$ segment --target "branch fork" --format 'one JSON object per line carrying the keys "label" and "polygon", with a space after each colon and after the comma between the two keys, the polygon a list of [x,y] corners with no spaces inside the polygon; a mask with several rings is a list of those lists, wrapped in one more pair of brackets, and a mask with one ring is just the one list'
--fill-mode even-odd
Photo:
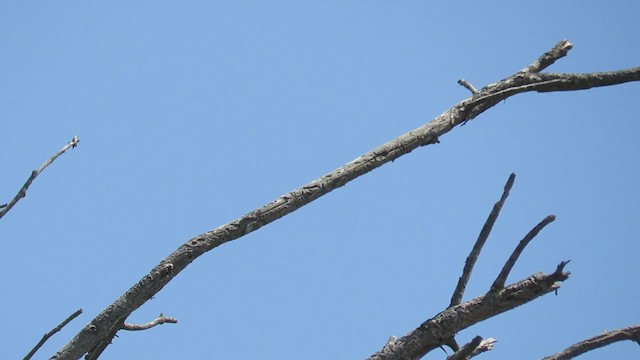
{"label": "branch fork", "polygon": [[[561,262],[553,273],[548,275],[541,273],[533,274],[528,278],[505,287],[504,284],[510,272],[522,251],[543,228],[556,218],[552,215],[548,216],[532,229],[519,243],[505,264],[502,270],[486,294],[463,303],[461,301],[475,263],[506,200],[515,181],[515,174],[511,173],[505,185],[503,192],[490,213],[465,263],[463,272],[453,293],[449,307],[431,319],[424,322],[415,330],[387,345],[381,350],[371,356],[369,360],[392,359],[419,359],[433,349],[446,345],[456,352],[449,359],[468,359],[481,343],[482,338],[478,336],[468,344],[459,349],[455,337],[457,333],[475,324],[529,302],[550,292],[555,292],[559,287],[559,282],[567,280],[571,273],[563,271],[568,261]],[[485,350],[490,350],[495,340]]]}

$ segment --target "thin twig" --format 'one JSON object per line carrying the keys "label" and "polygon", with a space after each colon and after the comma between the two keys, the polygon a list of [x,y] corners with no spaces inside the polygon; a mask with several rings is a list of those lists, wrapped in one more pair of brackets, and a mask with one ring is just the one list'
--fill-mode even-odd
{"label": "thin twig", "polygon": [[509,177],[504,187],[504,189],[500,199],[494,205],[478,237],[474,246],[466,260],[462,275],[459,279],[458,283],[453,293],[449,307],[450,307],[460,304],[467,284],[470,278],[473,268],[486,241],[494,225],[515,181],[515,173],[512,173]]}
{"label": "thin twig", "polygon": [[571,359],[587,352],[619,341],[630,340],[640,344],[640,325],[635,325],[624,328],[606,332],[575,344],[564,350],[551,356],[545,357],[544,360],[564,360]]}
{"label": "thin twig", "polygon": [[70,315],[62,322],[50,331],[43,335],[43,337],[24,358],[24,360],[28,360],[32,358],[35,353],[40,349],[49,338],[59,331],[70,322],[82,313],[83,309],[79,309]]}
{"label": "thin twig", "polygon": [[491,287],[491,290],[494,291],[500,290],[504,288],[504,285],[509,274],[515,263],[525,248],[532,239],[547,225],[555,220],[555,215],[550,215],[546,217],[531,230],[519,243],[505,264],[500,273],[496,279]]}
{"label": "thin twig", "polygon": [[31,184],[40,173],[56,159],[61,155],[71,148],[75,148],[79,142],[79,138],[74,135],[71,141],[66,144],[66,145],[50,158],[41,165],[37,170],[33,170],[31,174],[25,183],[19,191],[12,200],[8,203],[0,207],[0,219],[20,200],[25,197],[28,189]]}
{"label": "thin twig", "polygon": [[136,324],[124,323],[122,327],[123,330],[136,331],[144,330],[149,329],[158,325],[161,325],[165,323],[177,323],[177,319],[170,317],[166,317],[161,313],[157,318],[147,323],[141,324]]}
{"label": "thin twig", "polygon": [[464,87],[470,91],[473,94],[477,93],[478,91],[475,87],[466,80],[464,79],[460,79],[459,81],[458,79],[458,84]]}

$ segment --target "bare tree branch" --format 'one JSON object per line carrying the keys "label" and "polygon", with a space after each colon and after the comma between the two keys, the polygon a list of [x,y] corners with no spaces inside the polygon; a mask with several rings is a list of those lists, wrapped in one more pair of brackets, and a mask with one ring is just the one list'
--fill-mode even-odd
{"label": "bare tree branch", "polygon": [[450,339],[458,332],[475,324],[524,304],[559,288],[558,282],[565,281],[571,273],[563,272],[566,262],[561,262],[555,272],[548,275],[540,273],[535,274],[526,279],[513,284],[497,292],[490,291],[483,295],[453,307],[448,308],[431,319],[427,320],[417,328],[371,356],[368,360],[396,360],[419,359],[430,351],[440,346],[444,339]]}
{"label": "bare tree branch", "polygon": [[477,336],[459,350],[447,358],[447,360],[467,360],[484,352],[492,350],[494,345],[496,341],[494,338],[490,338],[483,340],[481,336]]}
{"label": "bare tree branch", "polygon": [[503,288],[507,278],[511,270],[515,264],[520,255],[531,240],[547,225],[555,220],[555,215],[549,215],[534,227],[519,243],[507,261],[496,279],[491,287],[491,291],[497,291]]}
{"label": "bare tree branch", "polygon": [[25,197],[28,189],[31,184],[40,173],[56,159],[61,155],[71,148],[75,148],[79,142],[79,138],[75,134],[71,141],[64,146],[60,150],[41,165],[37,170],[33,170],[31,174],[25,183],[19,191],[12,200],[8,203],[0,206],[0,219],[20,200]]}
{"label": "bare tree branch", "polygon": [[536,73],[541,71],[545,69],[551,65],[557,60],[567,55],[568,51],[574,46],[568,41],[566,40],[562,40],[557,44],[550,50],[538,58],[535,62],[521,70],[520,72],[525,73]]}
{"label": "bare tree branch", "polygon": [[635,325],[624,328],[604,333],[575,344],[564,350],[556,354],[544,358],[544,360],[564,360],[571,359],[592,350],[620,341],[629,340],[634,341],[640,345],[640,325]]}
{"label": "bare tree branch", "polygon": [[478,237],[474,246],[466,260],[462,275],[460,278],[451,298],[450,307],[460,304],[461,301],[472,271],[474,266],[487,239],[494,225],[515,181],[515,173],[512,173],[506,183],[501,197],[498,202],[495,203]]}
{"label": "bare tree branch", "polygon": [[640,81],[640,67],[617,71],[582,74],[569,74],[561,73],[557,74],[547,73],[517,73],[510,77],[495,84],[489,85],[479,91],[471,98],[456,105],[463,119],[463,124],[490,108],[499,102],[519,93],[534,91],[539,92],[566,91],[584,90],[596,87],[614,85],[635,81]]}
{"label": "bare tree branch", "polygon": [[478,91],[475,87],[466,80],[464,79],[460,79],[459,81],[458,79],[458,84],[464,87],[470,91],[473,94],[477,93]]}
{"label": "bare tree branch", "polygon": [[177,319],[170,317],[166,317],[161,313],[158,317],[151,321],[147,323],[141,324],[130,324],[125,322],[122,327],[123,330],[135,331],[146,330],[156,326],[161,325],[165,323],[177,323]]}
{"label": "bare tree branch", "polygon": [[32,349],[24,358],[24,360],[28,360],[32,358],[35,353],[42,347],[46,341],[70,322],[82,313],[82,309],[79,309],[70,315],[62,322],[50,331],[44,334],[42,338]]}
{"label": "bare tree branch", "polygon": [[[290,213],[359,177],[420,147],[439,142],[439,137],[447,133],[455,127],[475,117],[500,101],[518,93],[528,91],[563,91],[618,84],[640,80],[640,68],[614,72],[593,74],[548,74],[518,73],[504,80],[484,88],[470,98],[462,101],[428,123],[370,151],[362,156],[308,184],[290,192],[271,202],[227,224],[192,238],[178,248],[112,304],[100,313],[69,342],[52,357],[56,359],[77,359],[95,347],[108,336],[116,323],[121,322],[160,290],[196,258],[222,244],[239,238]],[[550,64],[564,54],[560,53],[549,56],[539,67]]]}
{"label": "bare tree branch", "polygon": [[[89,351],[85,357],[85,360],[93,360],[98,359],[107,346],[111,344],[114,337],[116,337],[119,330],[137,331],[144,330],[166,323],[177,323],[177,319],[170,317],[166,317],[161,313],[158,317],[150,322],[143,324],[134,324],[126,323],[123,321],[115,324],[106,336],[93,348]],[[89,325],[87,331],[94,331],[93,326]]]}
{"label": "bare tree branch", "polygon": [[479,336],[475,336],[470,342],[466,344],[459,350],[447,358],[447,360],[468,360],[471,356],[471,355],[477,348],[481,343],[483,339]]}

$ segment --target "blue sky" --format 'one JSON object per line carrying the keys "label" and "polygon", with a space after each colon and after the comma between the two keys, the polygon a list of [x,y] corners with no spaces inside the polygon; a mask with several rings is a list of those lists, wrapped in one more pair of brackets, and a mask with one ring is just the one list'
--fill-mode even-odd
{"label": "blue sky", "polygon": [[[43,346],[38,358],[48,358],[98,313],[186,240],[242,215],[350,161],[374,147],[425,123],[468,95],[455,81],[464,77],[478,88],[513,74],[565,37],[576,47],[548,72],[594,72],[640,66],[639,3],[586,1],[531,5],[525,2],[319,1],[136,1],[0,1],[0,114],[4,150],[0,156],[0,202],[8,202],[34,169],[77,134],[82,142],[47,169],[0,225],[2,298],[0,338],[10,341],[0,348],[0,359],[22,358],[42,335],[79,307],[86,312]],[[540,358],[600,332],[638,323],[640,291],[637,283],[640,223],[640,153],[639,83],[579,92],[517,95],[440,139],[442,143],[416,151],[361,178],[265,228],[202,256],[128,319],[132,322],[147,322],[161,312],[180,321],[143,332],[121,332],[101,359],[188,359],[363,359],[380,348],[391,335],[401,336],[446,307],[470,248],[510,172],[517,172],[516,184],[473,275],[465,299],[485,293],[519,239],[548,213],[558,216],[524,252],[509,279],[511,283],[538,271],[551,272],[561,260],[569,259],[572,276],[558,292],[459,333],[460,344],[477,335],[499,339],[496,348],[482,359]],[[583,359],[636,357],[637,345],[620,342]],[[426,358],[442,359],[445,355],[437,351]]]}

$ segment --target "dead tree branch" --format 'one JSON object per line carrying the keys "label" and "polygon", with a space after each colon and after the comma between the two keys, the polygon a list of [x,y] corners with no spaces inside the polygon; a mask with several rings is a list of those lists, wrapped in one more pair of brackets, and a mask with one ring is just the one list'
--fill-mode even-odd
{"label": "dead tree branch", "polygon": [[24,358],[24,360],[28,360],[32,358],[35,353],[43,346],[46,341],[70,322],[82,313],[82,309],[79,309],[70,315],[62,322],[50,331],[44,334],[42,338],[32,349]]}
{"label": "dead tree branch", "polygon": [[[518,93],[529,91],[566,91],[618,84],[640,80],[640,67],[626,70],[591,74],[559,74],[517,73],[506,79],[483,88],[471,97],[462,101],[428,123],[376,148],[343,166],[227,224],[194,237],[182,245],[165,259],[119,298],[99,314],[68,343],[54,355],[53,359],[78,359],[103,341],[118,322],[124,321],[129,315],[162,289],[171,280],[194,260],[203,254],[225,243],[239,238],[296,210],[357,178],[422,146],[438,143],[440,137],[459,125],[474,118],[500,101]],[[566,54],[566,50],[555,53],[550,54],[543,62],[539,59],[529,67],[541,69]]]}
{"label": "dead tree branch", "polygon": [[557,60],[567,55],[568,51],[572,49],[573,45],[567,40],[562,40],[551,49],[542,55],[533,63],[520,71],[522,73],[536,73],[541,71],[545,69],[551,65]]}
{"label": "dead tree branch", "polygon": [[478,91],[473,85],[466,80],[464,79],[460,79],[459,81],[458,79],[458,84],[464,87],[468,90],[473,94],[477,93]]}
{"label": "dead tree branch", "polygon": [[166,317],[161,313],[158,317],[151,321],[147,323],[141,324],[136,324],[124,323],[122,327],[123,330],[134,331],[146,330],[156,326],[161,325],[165,323],[177,323],[177,319],[170,317]]}
{"label": "dead tree branch", "polygon": [[368,360],[396,360],[419,359],[430,351],[439,347],[445,339],[450,339],[458,332],[473,325],[522,305],[559,288],[558,282],[565,281],[571,273],[563,272],[566,262],[561,262],[554,273],[548,275],[540,273],[535,274],[526,279],[513,284],[498,292],[490,291],[483,295],[471,300],[449,308],[423,323],[417,328],[406,335],[397,339],[393,343],[388,345],[380,351],[372,355]]}
{"label": "dead tree branch", "polygon": [[[515,174],[511,174],[505,186],[501,198],[494,206],[469,257],[473,257],[473,261],[466,260],[464,273],[459,281],[451,303],[448,308],[431,319],[421,324],[418,328],[406,335],[387,344],[379,351],[370,357],[369,360],[395,359],[399,360],[414,359],[419,359],[432,350],[443,345],[451,347],[455,352],[451,359],[469,359],[480,344],[482,339],[478,336],[470,343],[459,349],[455,339],[456,333],[477,323],[531,301],[551,291],[556,291],[559,287],[558,282],[566,280],[571,273],[562,271],[568,262],[561,262],[554,273],[547,275],[538,273],[533,275],[529,278],[504,288],[504,286],[496,287],[497,279],[486,294],[464,303],[454,303],[455,299],[461,298],[464,288],[461,283],[467,284],[462,278],[468,278],[482,245],[486,239],[513,185],[515,178]],[[538,234],[541,229],[553,220],[554,216],[549,216],[528,233],[520,242],[508,260],[498,278],[506,281],[509,272],[528,243]],[[488,351],[496,340],[491,339],[490,343],[484,344],[489,347],[482,351]]]}
{"label": "dead tree branch", "polygon": [[457,351],[452,355],[446,358],[448,360],[468,360],[481,343],[483,339],[479,336],[477,336],[468,343],[464,345],[461,349]]}
{"label": "dead tree branch", "polygon": [[555,215],[549,215],[534,227],[519,243],[505,264],[503,268],[496,279],[491,287],[491,290],[497,291],[503,288],[507,278],[509,274],[515,263],[525,248],[532,239],[547,225],[555,220]]}
{"label": "dead tree branch", "polygon": [[460,278],[451,298],[450,307],[460,304],[461,301],[472,271],[474,266],[487,239],[494,225],[514,183],[515,179],[515,173],[512,173],[506,183],[501,197],[498,202],[496,202],[485,223],[472,250],[466,260],[462,275]]}
{"label": "dead tree branch", "polygon": [[492,350],[496,340],[492,338],[490,338],[483,340],[481,336],[477,336],[459,350],[452,355],[446,358],[449,360],[467,360],[484,352]]}
{"label": "dead tree branch", "polygon": [[113,327],[108,334],[102,341],[98,343],[96,347],[90,350],[85,357],[85,360],[93,360],[98,359],[107,346],[111,344],[114,337],[116,337],[119,330],[137,331],[150,329],[150,328],[167,323],[177,323],[177,319],[170,317],[166,317],[161,313],[158,317],[150,322],[143,324],[132,324],[123,322]]}
{"label": "dead tree branch", "polygon": [[544,358],[544,360],[565,360],[574,358],[585,353],[608,345],[620,341],[629,340],[634,341],[640,345],[640,325],[636,325],[604,333],[575,344],[564,350],[556,354]]}
{"label": "dead tree branch", "polygon": [[63,146],[60,150],[41,165],[37,170],[33,170],[31,174],[25,183],[15,196],[10,202],[6,204],[0,205],[0,219],[20,200],[26,196],[26,193],[31,184],[40,173],[56,159],[61,155],[71,148],[75,148],[79,142],[79,138],[75,135],[70,142]]}

